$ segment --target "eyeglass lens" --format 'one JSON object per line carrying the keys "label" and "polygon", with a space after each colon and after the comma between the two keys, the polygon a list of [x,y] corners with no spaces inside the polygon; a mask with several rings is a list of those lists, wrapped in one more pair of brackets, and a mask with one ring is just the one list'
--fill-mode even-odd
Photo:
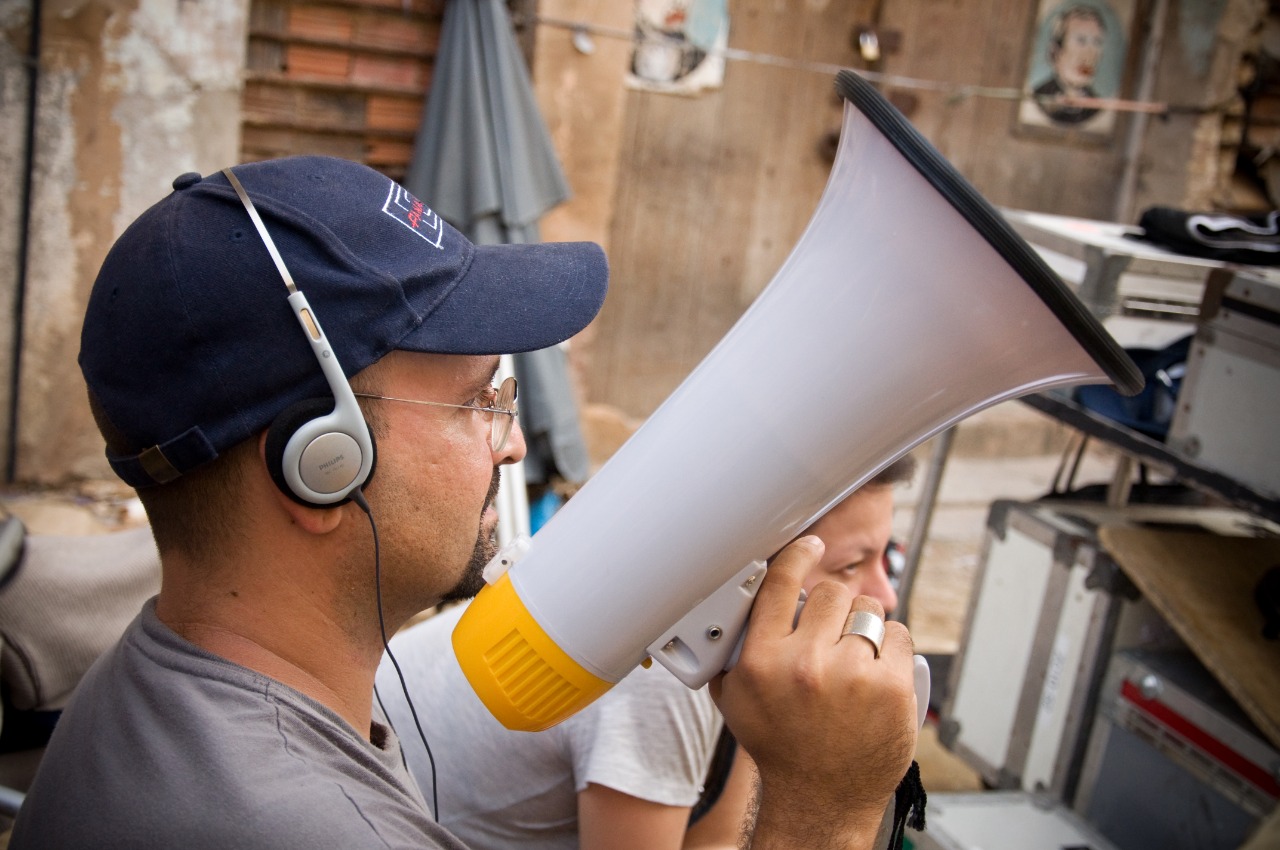
{"label": "eyeglass lens", "polygon": [[[491,444],[495,452],[503,449],[508,439],[513,426],[515,415],[503,415],[493,414],[491,426]],[[513,377],[508,377],[501,384],[492,406],[499,410],[514,412],[517,388],[516,381]]]}

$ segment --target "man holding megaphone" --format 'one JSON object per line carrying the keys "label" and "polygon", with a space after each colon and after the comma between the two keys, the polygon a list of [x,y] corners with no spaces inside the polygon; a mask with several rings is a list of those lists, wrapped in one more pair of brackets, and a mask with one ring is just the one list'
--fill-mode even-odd
{"label": "man holding megaphone", "polygon": [[[438,820],[474,847],[490,850],[533,845],[548,850],[659,850],[736,847],[754,791],[755,770],[723,726],[707,688],[691,689],[660,665],[634,671],[596,701],[558,725],[534,734],[506,729],[477,697],[451,651],[450,636],[463,612],[457,606],[401,632],[390,642],[432,749],[430,755],[413,735],[413,719],[389,660],[382,662],[377,681],[387,716],[402,735],[408,766],[426,795],[438,797]],[[916,463],[909,454],[891,464],[804,531],[824,541],[824,555],[803,579],[806,593],[825,580],[840,582],[855,595],[869,596],[891,613],[898,600],[888,569],[895,485],[910,480]]]}
{"label": "man holding megaphone", "polygon": [[[403,764],[398,740],[373,704],[373,682],[387,636],[418,611],[478,590],[480,569],[494,554],[493,482],[498,467],[523,457],[513,383],[491,386],[500,354],[551,346],[582,330],[600,308],[608,276],[601,250],[588,244],[472,245],[402,187],[363,165],[320,156],[249,163],[211,175],[188,174],[122,233],[102,265],[84,316],[80,362],[113,470],[140,492],[161,555],[163,588],[81,682],[59,723],[16,821],[9,847],[462,848],[438,823]],[[831,581],[817,585],[795,621],[802,581],[824,550],[815,538],[803,538],[779,552],[757,596],[739,662],[711,686],[727,723],[759,766],[761,787],[753,848],[868,848],[915,747],[916,717],[911,641],[903,625],[887,622],[882,644],[846,632],[857,611],[883,618],[882,605]]]}
{"label": "man holding megaphone", "polygon": [[[879,603],[885,613],[891,614],[899,603],[890,563],[895,484],[910,482],[916,467],[915,457],[909,454],[895,461],[809,526],[804,533],[825,541],[823,557],[809,570],[802,587],[808,593],[823,581],[837,581],[855,595],[868,597]],[[707,776],[707,789],[695,810],[698,819],[691,823],[684,842],[685,850],[715,850],[734,846],[743,826],[744,814],[751,811],[757,773],[749,754],[742,753],[730,730],[725,730],[717,744],[712,776]]]}

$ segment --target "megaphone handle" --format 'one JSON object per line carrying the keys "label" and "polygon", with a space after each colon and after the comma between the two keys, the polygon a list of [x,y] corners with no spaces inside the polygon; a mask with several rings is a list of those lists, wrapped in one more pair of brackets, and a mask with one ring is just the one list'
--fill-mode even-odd
{"label": "megaphone handle", "polygon": [[670,629],[647,647],[648,656],[659,662],[689,688],[698,689],[726,668],[730,654],[738,651],[747,618],[767,568],[764,561],[752,561],[726,583],[698,603]]}
{"label": "megaphone handle", "polygon": [[926,718],[931,694],[931,672],[927,661],[924,656],[917,654],[913,656],[914,662],[914,688],[917,700],[917,729],[922,729]]}
{"label": "megaphone handle", "polygon": [[[922,729],[926,718],[931,694],[931,673],[927,660],[924,656],[917,654],[913,656],[913,682],[917,703],[917,728]],[[724,668],[725,673],[730,670],[737,664],[745,637],[746,631],[745,625],[737,637],[733,649]],[[798,621],[805,602],[804,592],[801,590],[801,596],[797,603],[794,623]]]}
{"label": "megaphone handle", "polygon": [[[723,669],[723,672],[727,672],[735,666],[740,656],[746,633],[746,623],[737,635],[733,648]],[[807,596],[806,592],[802,589],[796,606],[795,615],[793,621],[793,629],[797,624]]]}

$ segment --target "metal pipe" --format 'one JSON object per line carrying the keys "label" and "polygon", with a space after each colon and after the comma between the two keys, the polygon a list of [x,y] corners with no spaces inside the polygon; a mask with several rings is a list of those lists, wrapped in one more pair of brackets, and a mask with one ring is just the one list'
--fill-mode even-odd
{"label": "metal pipe", "polygon": [[[1150,115],[1143,112],[1137,112],[1131,116],[1125,143],[1123,162],[1123,171],[1113,210],[1113,220],[1126,223],[1131,217],[1136,191],[1138,164]],[[1155,0],[1150,20],[1150,24],[1134,99],[1141,102],[1150,100],[1154,86],[1157,65],[1162,51],[1168,0]]]}
{"label": "metal pipe", "polygon": [[927,540],[934,510],[947,460],[955,435],[955,425],[940,433],[936,438],[925,481],[917,503],[906,554],[906,560],[899,583],[898,591],[899,601],[897,608],[888,618],[906,624],[912,589],[925,544]]}
{"label": "metal pipe", "polygon": [[15,288],[13,308],[13,342],[11,351],[10,404],[8,415],[8,427],[9,441],[5,460],[4,481],[12,484],[16,474],[19,410],[18,401],[21,383],[21,366],[24,343],[25,297],[29,259],[29,237],[31,226],[39,84],[39,69],[42,34],[42,0],[33,0],[31,7],[30,35],[28,40],[27,61],[29,73],[29,87],[27,101],[27,124],[25,130],[24,174],[20,200],[21,208],[15,269]]}

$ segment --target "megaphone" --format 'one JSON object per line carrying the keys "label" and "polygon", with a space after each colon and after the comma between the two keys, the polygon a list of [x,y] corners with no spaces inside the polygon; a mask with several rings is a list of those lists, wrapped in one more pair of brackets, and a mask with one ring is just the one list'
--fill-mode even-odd
{"label": "megaphone", "polygon": [[536,731],[556,724],[590,703],[650,656],[696,687],[724,669],[762,576],[766,559],[876,473],[929,437],[995,403],[1056,387],[1109,382],[1131,395],[1143,386],[1139,370],[1091,314],[1005,221],[873,87],[852,72],[841,71],[835,85],[845,101],[839,148],[827,185],[807,229],[770,284],[693,372],[581,489],[532,538],[502,552],[485,572],[489,583],[472,602],[451,636],[456,656],[473,689],[497,719],[510,729]]}

